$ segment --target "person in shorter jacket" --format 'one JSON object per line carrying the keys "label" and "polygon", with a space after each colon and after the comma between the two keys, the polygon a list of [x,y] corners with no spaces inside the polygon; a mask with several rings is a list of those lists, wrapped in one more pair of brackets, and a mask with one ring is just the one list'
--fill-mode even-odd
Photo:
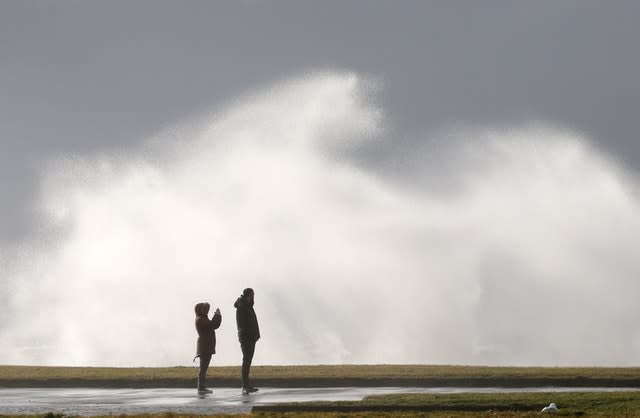
{"label": "person in shorter jacket", "polygon": [[222,318],[221,313],[219,308],[216,309],[212,319],[207,318],[210,308],[209,303],[199,303],[195,305],[195,315],[196,313],[195,325],[198,335],[196,357],[200,357],[200,369],[197,384],[198,393],[201,394],[213,393],[205,384],[207,371],[213,354],[215,354],[216,339],[215,330],[220,327]]}
{"label": "person in shorter jacket", "polygon": [[250,384],[249,375],[256,343],[260,337],[260,333],[257,318],[254,309],[254,290],[248,287],[237,300],[234,305],[236,309],[236,319],[238,331],[238,336],[243,356],[242,365],[242,390],[243,394],[248,394],[259,390]]}

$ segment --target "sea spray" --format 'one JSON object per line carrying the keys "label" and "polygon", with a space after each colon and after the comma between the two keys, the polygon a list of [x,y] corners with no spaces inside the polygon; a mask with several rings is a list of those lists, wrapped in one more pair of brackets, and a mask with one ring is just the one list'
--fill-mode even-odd
{"label": "sea spray", "polygon": [[[371,104],[367,81],[352,73],[323,73],[301,77],[244,97],[226,109],[189,126],[177,126],[149,140],[148,147],[117,155],[69,156],[58,159],[42,174],[42,236],[23,245],[19,257],[3,275],[9,289],[0,332],[0,362],[22,364],[150,366],[190,364],[195,348],[193,305],[204,300],[221,309],[223,317],[214,364],[239,364],[241,356],[236,336],[233,302],[244,287],[254,287],[262,336],[254,358],[257,364],[346,363],[432,363],[546,365],[631,365],[640,361],[640,332],[636,328],[639,261],[632,250],[640,229],[635,180],[591,146],[586,136],[540,123],[525,126],[456,128],[434,141],[446,141],[446,150],[416,147],[414,159],[426,162],[393,179],[354,161],[349,152],[376,136],[392,143],[394,136],[384,130],[383,110]],[[448,187],[419,187],[436,181]]]}

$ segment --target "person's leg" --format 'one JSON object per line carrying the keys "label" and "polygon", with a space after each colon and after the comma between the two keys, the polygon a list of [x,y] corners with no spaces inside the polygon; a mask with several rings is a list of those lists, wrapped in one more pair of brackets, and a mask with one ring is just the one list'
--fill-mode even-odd
{"label": "person's leg", "polygon": [[200,357],[200,370],[198,378],[198,390],[206,389],[206,376],[208,368],[209,367],[212,355],[210,354],[201,354]]}
{"label": "person's leg", "polygon": [[241,343],[241,347],[243,355],[242,370],[242,388],[251,388],[249,377],[250,369],[255,350],[255,342],[244,342],[246,343]]}

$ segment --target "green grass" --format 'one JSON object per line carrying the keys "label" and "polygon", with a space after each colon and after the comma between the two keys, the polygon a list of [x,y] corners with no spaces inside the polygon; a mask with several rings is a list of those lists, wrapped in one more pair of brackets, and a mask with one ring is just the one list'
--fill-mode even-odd
{"label": "green grass", "polygon": [[[640,368],[573,368],[539,367],[495,367],[473,366],[423,365],[316,365],[312,366],[252,366],[252,375],[256,378],[276,378],[280,379],[305,378],[362,378],[366,379],[385,378],[507,378],[551,378],[555,379],[578,378],[627,380],[640,379]],[[191,379],[194,375],[195,367],[132,368],[76,367],[4,366],[0,366],[0,380],[59,379]],[[212,366],[208,374],[213,378],[236,378],[240,371],[240,366],[230,366],[220,367]]]}
{"label": "green grass", "polygon": [[451,394],[404,394],[372,396],[358,402],[317,402],[282,404],[263,407],[257,412],[266,414],[270,412],[284,414],[288,411],[301,417],[311,413],[324,414],[318,416],[336,416],[330,414],[345,414],[350,417],[362,415],[367,416],[373,412],[395,416],[402,414],[413,416],[429,415],[442,416],[510,416],[525,417],[538,416],[542,408],[554,401],[560,410],[554,415],[569,416],[619,416],[640,417],[640,392],[556,393],[541,393],[505,393],[497,394],[475,393]]}

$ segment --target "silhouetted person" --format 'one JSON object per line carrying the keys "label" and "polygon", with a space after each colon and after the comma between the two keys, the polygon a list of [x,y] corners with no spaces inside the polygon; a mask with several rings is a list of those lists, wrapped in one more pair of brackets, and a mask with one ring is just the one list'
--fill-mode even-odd
{"label": "silhouetted person", "polygon": [[243,356],[242,367],[242,390],[243,394],[248,394],[259,390],[253,387],[250,383],[249,377],[250,369],[255,350],[256,343],[260,337],[258,322],[254,309],[254,290],[248,287],[237,300],[234,305],[236,308],[236,319],[238,331],[238,336]]}
{"label": "silhouetted person", "polygon": [[198,335],[196,357],[200,357],[200,369],[198,377],[197,385],[198,394],[203,394],[212,393],[212,391],[206,387],[206,375],[212,356],[215,352],[216,338],[215,331],[221,324],[222,317],[219,308],[216,309],[212,319],[207,318],[210,308],[209,303],[199,303],[195,305],[195,315],[196,313],[195,325]]}

